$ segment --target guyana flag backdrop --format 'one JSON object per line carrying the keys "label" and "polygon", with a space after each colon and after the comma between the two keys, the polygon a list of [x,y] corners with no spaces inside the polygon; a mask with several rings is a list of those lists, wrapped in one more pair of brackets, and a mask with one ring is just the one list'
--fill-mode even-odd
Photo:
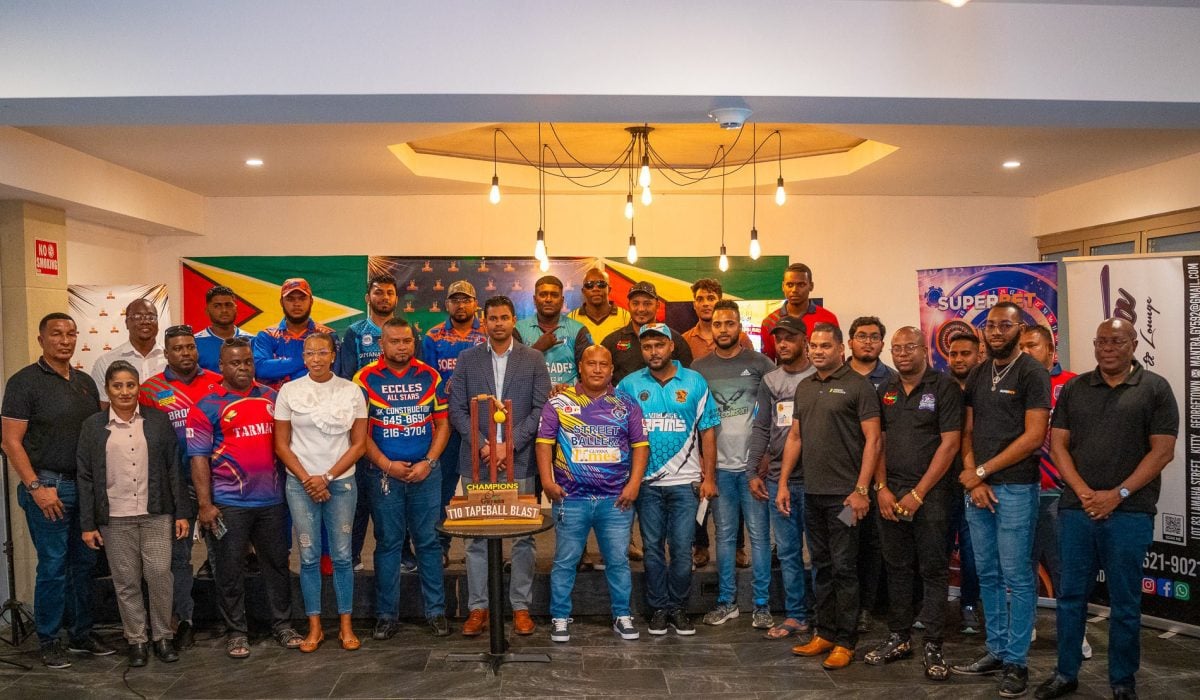
{"label": "guyana flag backdrop", "polygon": [[467,280],[475,286],[480,303],[488,297],[502,294],[512,298],[519,318],[533,315],[533,287],[538,278],[548,273],[564,281],[565,309],[577,308],[582,302],[578,286],[586,270],[601,263],[610,274],[612,300],[624,308],[629,288],[637,281],[652,281],[664,302],[659,315],[681,331],[692,325],[690,284],[697,279],[707,276],[721,281],[727,299],[776,302],[781,296],[780,282],[788,256],[766,256],[756,261],[746,257],[730,257],[730,270],[721,274],[713,257],[674,257],[640,258],[637,264],[603,258],[559,258],[551,260],[549,270],[543,273],[531,258],[364,256],[234,256],[181,259],[183,286],[183,321],[198,329],[209,326],[203,295],[215,284],[233,288],[238,304],[237,325],[251,334],[280,322],[279,288],[287,278],[302,277],[309,281],[314,294],[313,318],[340,331],[365,315],[365,281],[374,274],[390,274],[396,279],[399,296],[398,311],[424,330],[445,319],[445,291],[453,281]]}

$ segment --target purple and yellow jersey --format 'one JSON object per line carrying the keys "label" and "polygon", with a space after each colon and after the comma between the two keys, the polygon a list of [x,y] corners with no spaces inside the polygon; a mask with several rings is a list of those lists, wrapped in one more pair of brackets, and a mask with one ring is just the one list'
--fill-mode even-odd
{"label": "purple and yellow jersey", "polygon": [[549,398],[543,407],[537,443],[557,445],[554,461],[555,482],[564,489],[567,498],[605,498],[618,496],[630,477],[632,448],[649,446],[643,425],[641,410],[637,403],[624,394],[617,394],[610,388],[607,393],[595,399],[589,397],[576,386]]}
{"label": "purple and yellow jersey", "polygon": [[189,412],[187,420],[187,454],[189,458],[198,456],[210,458],[213,501],[217,506],[258,507],[277,505],[284,501],[282,471],[275,457],[273,438],[275,390],[257,383],[245,394],[234,393],[219,383],[210,394],[200,400]]}
{"label": "purple and yellow jersey", "polygon": [[385,359],[381,358],[356,373],[354,380],[363,390],[367,400],[370,436],[382,453],[391,460],[412,462],[424,459],[430,448],[435,431],[435,421],[447,418],[448,400],[445,385],[436,369],[418,359],[412,359],[405,371],[398,373],[387,366]]}

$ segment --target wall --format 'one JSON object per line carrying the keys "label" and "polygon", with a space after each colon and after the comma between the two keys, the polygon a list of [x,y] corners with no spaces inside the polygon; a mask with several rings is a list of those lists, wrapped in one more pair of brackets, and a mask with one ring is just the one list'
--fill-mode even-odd
{"label": "wall", "polygon": [[66,222],[68,254],[73,263],[69,271],[69,283],[82,285],[101,284],[128,284],[165,282],[178,276],[176,272],[170,271],[157,275],[149,273],[147,253],[148,249],[146,236],[98,224],[69,218]]}
{"label": "wall", "polygon": [[[416,255],[531,255],[537,224],[536,196],[506,196],[499,206],[489,205],[482,193],[477,196],[230,198],[207,200],[205,237],[114,237],[123,252],[109,256],[98,254],[103,243],[78,226],[72,246],[96,246],[95,255],[72,255],[71,281],[129,282],[133,268],[122,268],[125,251],[145,250],[144,274],[171,285],[171,298],[179,304],[179,257],[221,255],[266,255],[393,254]],[[790,197],[785,207],[776,207],[769,196],[760,196],[757,223],[764,254],[786,254],[813,267],[816,291],[845,322],[865,313],[879,315],[891,327],[918,323],[915,272],[917,268],[1036,260],[1036,243],[1029,235],[1034,217],[1032,200],[1011,198],[930,197]],[[658,196],[649,208],[638,207],[636,228],[641,256],[703,255],[716,257],[720,234],[720,199],[705,195]],[[546,242],[552,256],[624,256],[630,226],[621,213],[623,197],[554,195],[547,202]],[[731,255],[745,255],[750,225],[750,198],[743,196],[726,199],[726,241]]]}

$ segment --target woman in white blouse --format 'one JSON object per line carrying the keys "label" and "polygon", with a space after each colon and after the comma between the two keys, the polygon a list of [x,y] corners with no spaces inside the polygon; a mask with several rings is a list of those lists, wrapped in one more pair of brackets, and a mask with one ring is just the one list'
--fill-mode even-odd
{"label": "woman in white blouse", "polygon": [[300,647],[302,652],[314,652],[325,638],[321,623],[321,578],[320,567],[322,528],[327,538],[333,566],[333,583],[340,621],[339,639],[344,650],[355,650],[361,646],[350,625],[353,602],[353,574],[351,548],[352,526],[357,500],[355,462],[364,454],[367,431],[367,415],[364,394],[354,383],[334,375],[335,343],[331,334],[317,333],[305,339],[303,357],[308,375],[282,385],[276,399],[274,438],[277,456],[287,469],[286,497],[298,537],[301,564],[300,583],[310,628]]}

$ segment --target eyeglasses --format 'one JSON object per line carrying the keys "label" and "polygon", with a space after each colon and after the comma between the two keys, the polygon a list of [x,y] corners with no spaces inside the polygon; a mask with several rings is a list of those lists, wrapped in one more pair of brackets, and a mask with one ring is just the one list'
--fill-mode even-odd
{"label": "eyeglasses", "polygon": [[467,304],[475,300],[472,297],[463,295],[461,296],[457,295],[449,298],[448,297],[447,304],[462,305]]}
{"label": "eyeglasses", "polygon": [[868,343],[866,342],[875,343],[882,342],[883,338],[881,334],[875,333],[876,334],[857,333],[851,338],[854,340],[863,343]]}
{"label": "eyeglasses", "polygon": [[910,354],[924,347],[918,343],[909,343],[907,344],[896,344],[891,346],[891,352],[896,355],[901,354]]}
{"label": "eyeglasses", "polygon": [[303,356],[307,358],[319,358],[326,357],[332,354],[332,351],[326,349],[322,349],[323,350],[304,351]]}
{"label": "eyeglasses", "polygon": [[134,321],[154,321],[158,319],[158,315],[155,313],[135,313],[128,315],[128,318]]}
{"label": "eyeglasses", "polygon": [[1128,338],[1109,338],[1094,338],[1093,341],[1094,346],[1098,348],[1110,347],[1118,349],[1125,347],[1130,342]]}
{"label": "eyeglasses", "polygon": [[997,322],[987,321],[984,325],[985,330],[990,331],[995,330],[999,330],[1004,333],[1008,332],[1019,324],[1008,321]]}
{"label": "eyeglasses", "polygon": [[583,283],[582,287],[587,290],[596,289],[606,289],[609,285],[607,281],[601,280],[591,280]]}

